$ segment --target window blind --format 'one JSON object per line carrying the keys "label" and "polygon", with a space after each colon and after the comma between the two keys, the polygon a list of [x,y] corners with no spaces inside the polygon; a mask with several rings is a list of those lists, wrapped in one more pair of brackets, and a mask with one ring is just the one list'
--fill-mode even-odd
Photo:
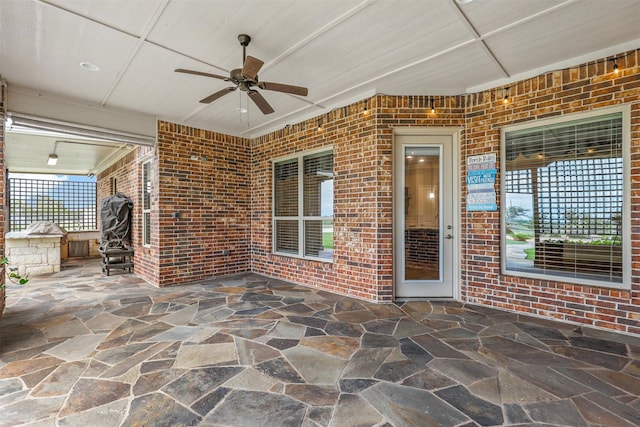
{"label": "window blind", "polygon": [[507,270],[521,270],[560,276],[615,282],[622,282],[622,239],[623,181],[622,114],[616,113],[586,119],[505,133],[505,155],[506,163],[504,183],[506,203],[502,210],[507,219],[506,245],[511,246],[506,254],[517,253],[515,245],[529,245],[526,260],[507,256]]}

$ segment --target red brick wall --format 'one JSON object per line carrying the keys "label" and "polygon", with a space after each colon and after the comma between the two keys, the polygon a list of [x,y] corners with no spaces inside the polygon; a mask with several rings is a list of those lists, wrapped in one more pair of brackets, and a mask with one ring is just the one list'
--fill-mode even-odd
{"label": "red brick wall", "polygon": [[[151,206],[157,215],[152,214],[152,249],[157,250],[158,270],[158,279],[156,283],[162,286],[207,278],[215,276],[249,271],[250,261],[249,247],[250,241],[250,173],[249,140],[166,122],[158,122],[157,164],[154,168],[160,178],[153,196],[157,199],[157,206]],[[180,218],[172,217],[177,212]]]}
{"label": "red brick wall", "polygon": [[[461,126],[464,122],[464,97],[437,98],[437,112],[430,113],[430,98],[422,96],[406,97],[378,96],[343,108],[339,108],[319,117],[277,132],[258,138],[252,142],[252,188],[259,188],[265,191],[254,191],[252,199],[253,214],[252,223],[252,271],[339,293],[377,301],[391,301],[393,297],[392,146],[393,127],[406,126]],[[334,153],[334,264],[272,255],[271,160],[295,153],[332,145]],[[323,126],[323,132],[316,131],[319,121]],[[366,103],[369,114],[363,113]]]}
{"label": "red brick wall", "polygon": [[[494,152],[499,158],[500,144],[500,129],[508,125],[577,112],[588,111],[619,104],[631,104],[631,164],[632,190],[631,204],[632,218],[632,287],[630,291],[577,285],[549,280],[528,279],[502,275],[500,271],[500,217],[498,212],[463,212],[462,229],[468,231],[463,241],[461,270],[463,275],[462,297],[464,301],[599,327],[640,334],[640,191],[640,75],[640,50],[616,55],[621,72],[617,76],[613,72],[612,62],[605,59],[571,68],[548,73],[509,86],[510,103],[501,103],[504,91],[500,88],[469,96],[466,115],[468,132],[462,148],[461,171],[466,176],[465,161],[467,156]],[[466,190],[462,181],[463,198]]]}
{"label": "red brick wall", "polygon": [[[372,115],[362,116],[363,104],[337,109],[316,119],[306,121],[256,139],[252,143],[251,152],[252,156],[251,187],[260,190],[252,192],[252,226],[251,267],[253,271],[302,284],[375,300],[375,288],[377,281],[375,266],[375,199],[369,196],[375,190],[374,183],[363,180],[375,170],[375,144],[371,143],[375,138]],[[272,160],[280,157],[313,149],[333,146],[334,158],[334,262],[330,263],[286,257],[272,254]],[[348,198],[352,199],[350,205],[343,202]],[[324,130],[318,131],[320,121]]]}
{"label": "red brick wall", "polygon": [[[160,121],[158,125],[158,141],[155,149],[141,147],[98,176],[98,190],[99,200],[111,194],[110,177],[117,177],[117,190],[134,199],[133,234],[135,273],[158,286],[190,282],[215,276],[243,272],[249,269],[250,212],[249,199],[249,140]],[[148,248],[142,245],[142,163],[151,158],[151,243]],[[177,219],[172,216],[176,213],[180,214]]]}

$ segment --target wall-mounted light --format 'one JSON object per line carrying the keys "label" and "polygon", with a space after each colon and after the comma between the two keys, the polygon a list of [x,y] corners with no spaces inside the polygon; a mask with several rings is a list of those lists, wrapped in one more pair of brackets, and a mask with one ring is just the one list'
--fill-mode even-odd
{"label": "wall-mounted light", "polygon": [[618,74],[619,72],[619,68],[617,62],[617,58],[613,58],[611,61],[613,62],[613,68],[614,74]]}
{"label": "wall-mounted light", "polygon": [[317,121],[317,132],[322,132],[323,130],[322,122],[322,118],[318,118]]}
{"label": "wall-mounted light", "polygon": [[435,102],[433,97],[432,96],[430,104],[431,106],[431,113],[434,114],[435,112]]}
{"label": "wall-mounted light", "polygon": [[368,100],[365,100],[365,103],[363,111],[363,115],[367,115],[369,114],[368,105]]}
{"label": "wall-mounted light", "polygon": [[57,140],[54,145],[54,147],[53,152],[49,154],[48,158],[47,165],[52,166],[56,165],[58,160],[58,155],[56,154],[56,150],[58,142]]}
{"label": "wall-mounted light", "polygon": [[504,89],[504,93],[503,102],[505,104],[509,103],[509,87],[507,87]]}

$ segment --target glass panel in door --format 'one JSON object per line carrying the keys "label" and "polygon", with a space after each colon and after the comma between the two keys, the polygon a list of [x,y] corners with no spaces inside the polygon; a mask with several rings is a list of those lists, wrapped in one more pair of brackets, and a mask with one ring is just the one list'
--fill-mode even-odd
{"label": "glass panel in door", "polygon": [[404,280],[441,280],[440,222],[440,147],[404,147],[404,206]]}

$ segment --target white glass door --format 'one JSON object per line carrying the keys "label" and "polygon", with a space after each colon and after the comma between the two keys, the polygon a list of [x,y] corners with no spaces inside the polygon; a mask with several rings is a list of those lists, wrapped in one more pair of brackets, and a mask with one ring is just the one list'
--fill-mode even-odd
{"label": "white glass door", "polygon": [[452,135],[397,135],[395,139],[394,214],[394,255],[395,297],[400,298],[422,298],[439,297],[450,298],[454,296],[454,286],[453,261],[454,241],[457,237],[454,225],[453,196]]}

